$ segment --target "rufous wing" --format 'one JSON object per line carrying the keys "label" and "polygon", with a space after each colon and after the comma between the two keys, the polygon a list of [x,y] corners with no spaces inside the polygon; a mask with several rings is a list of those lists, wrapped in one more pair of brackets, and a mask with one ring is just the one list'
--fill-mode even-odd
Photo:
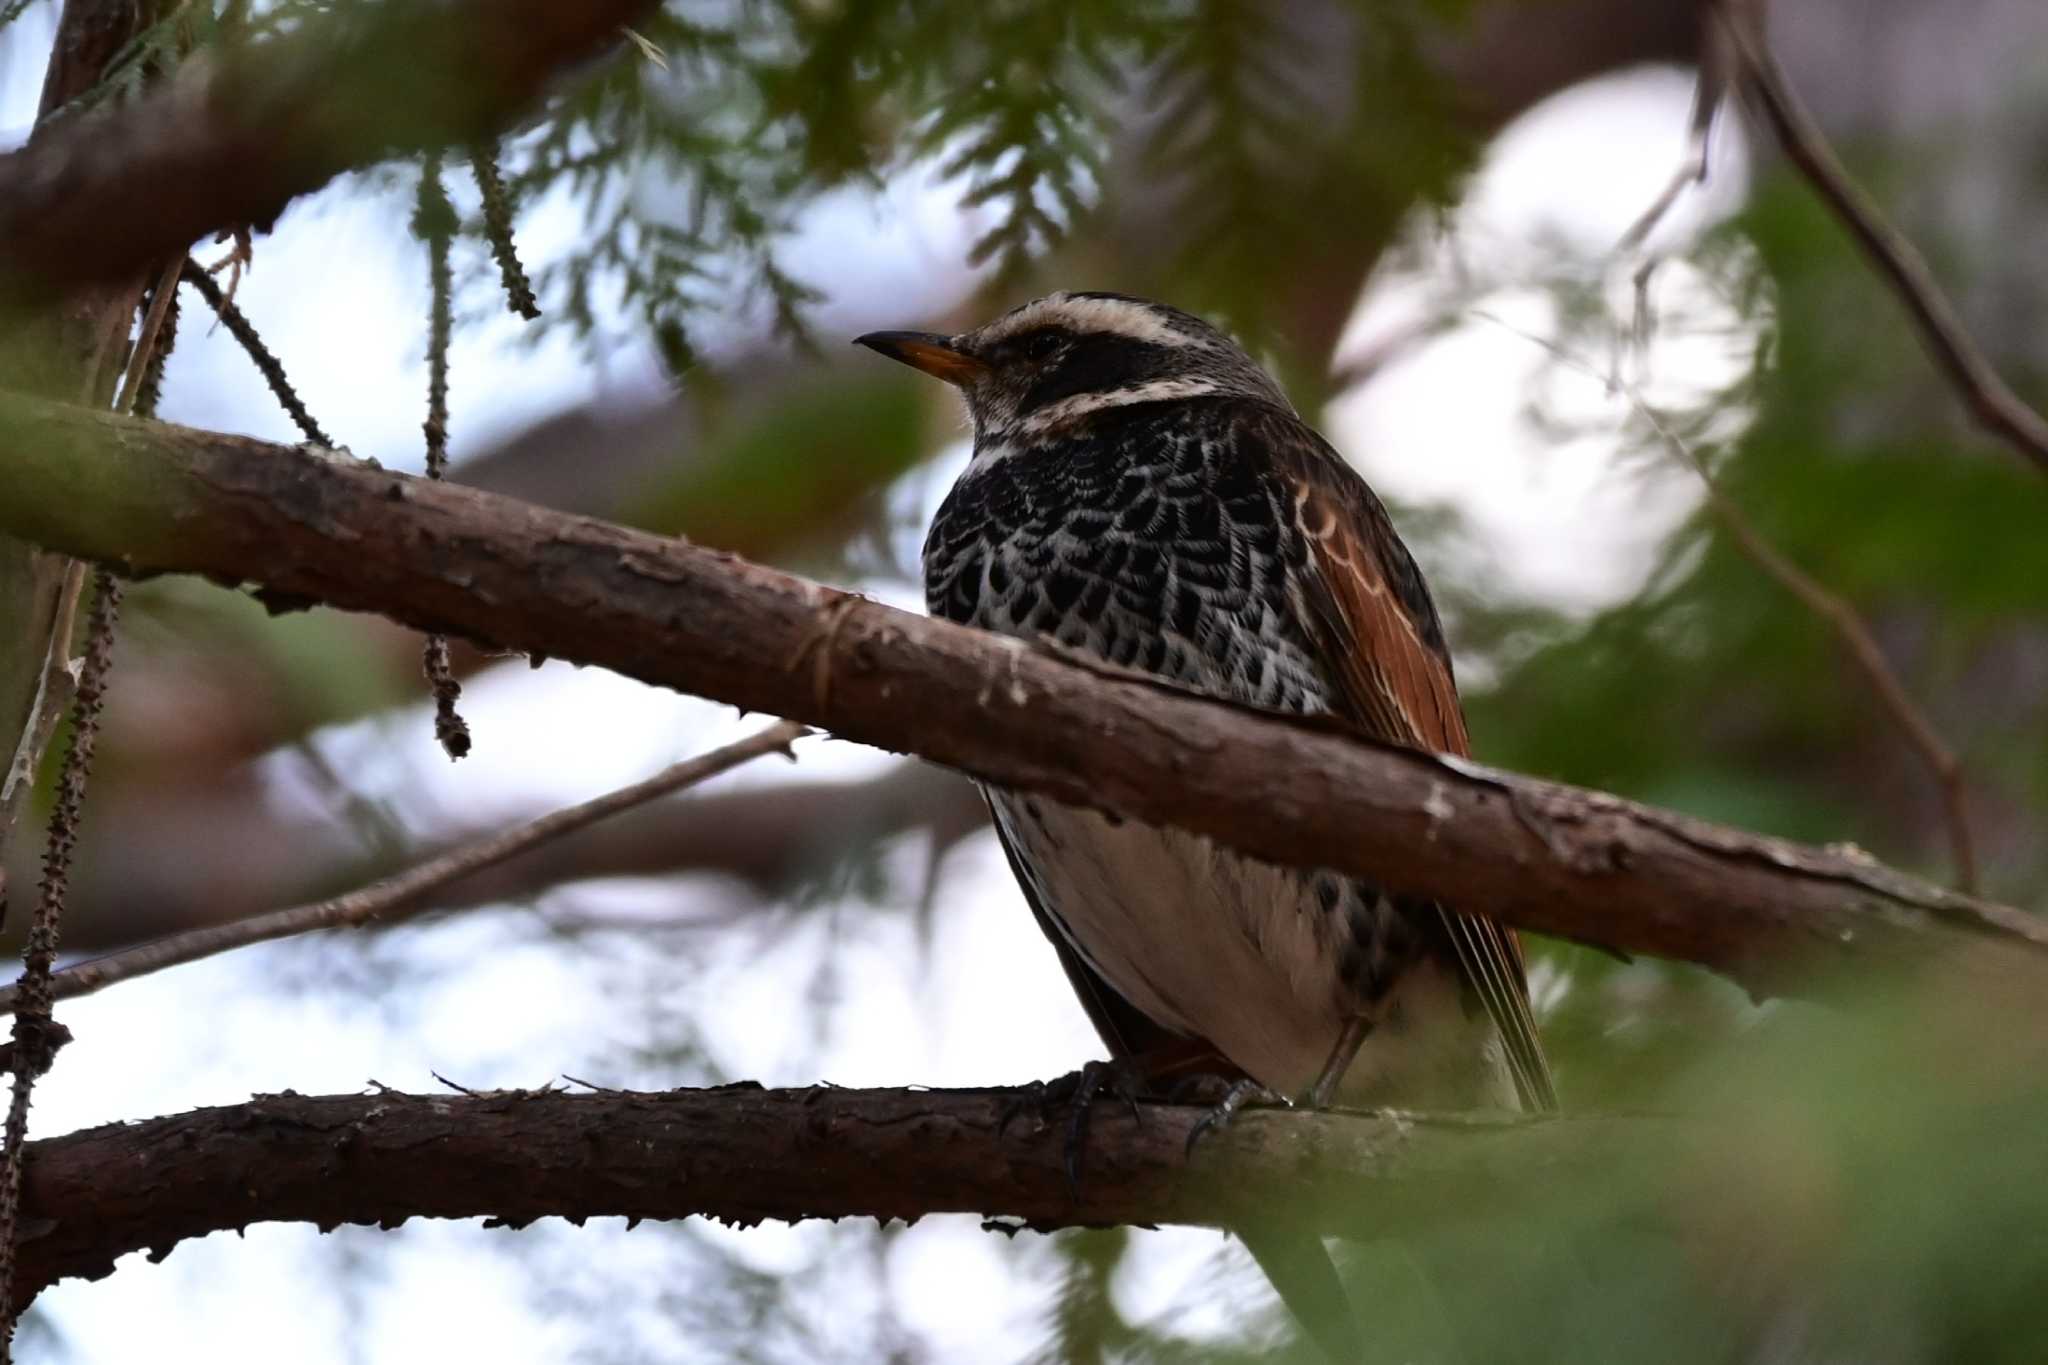
{"label": "rufous wing", "polygon": [[[1309,549],[1297,586],[1300,610],[1347,710],[1343,717],[1377,738],[1438,753],[1469,755],[1469,742],[1452,671],[1435,614],[1417,569],[1376,496],[1331,447],[1298,419],[1274,414],[1270,431],[1261,433],[1292,499],[1297,527]],[[1487,917],[1438,908],[1461,969],[1500,1033],[1521,1102],[1529,1110],[1555,1109],[1555,1088],[1528,1001],[1524,960],[1514,932]]]}

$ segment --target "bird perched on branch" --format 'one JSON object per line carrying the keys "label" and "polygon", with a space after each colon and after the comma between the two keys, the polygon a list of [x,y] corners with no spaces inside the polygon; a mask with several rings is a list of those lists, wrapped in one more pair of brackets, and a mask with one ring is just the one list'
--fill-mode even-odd
{"label": "bird perched on branch", "polygon": [[[1115,293],[1055,293],[961,335],[873,332],[858,342],[958,386],[974,421],[974,455],[932,523],[922,554],[929,610],[955,622],[1034,639],[1191,690],[1278,712],[1331,716],[1381,740],[1462,756],[1469,745],[1439,619],[1419,571],[1369,486],[1296,412],[1274,380],[1227,335],[1183,310]],[[1282,868],[1240,856],[1205,839],[990,787],[993,821],[1019,883],[1113,1058],[1119,1083],[1154,1082],[1194,1067],[1239,1076],[1299,1103],[1552,1109],[1554,1090],[1529,1005],[1518,941],[1505,926],[1328,870]]]}

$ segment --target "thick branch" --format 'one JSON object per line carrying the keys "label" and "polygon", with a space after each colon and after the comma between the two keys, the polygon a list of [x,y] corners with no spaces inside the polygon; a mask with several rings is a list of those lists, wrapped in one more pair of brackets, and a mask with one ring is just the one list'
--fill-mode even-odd
{"label": "thick branch", "polygon": [[484,493],[233,437],[19,399],[0,407],[0,465],[11,475],[0,530],[140,572],[183,571],[263,585],[274,607],[321,601],[514,648],[608,667],[631,677],[826,728],[847,739],[924,756],[979,777],[1147,822],[1180,826],[1280,863],[1332,867],[1568,938],[1703,963],[1762,993],[1800,989],[1813,967],[1902,964],[1975,941],[2023,949],[1998,960],[2037,966],[2048,948],[2048,925],[1886,869],[1856,850],[1803,848],[1587,791],[1394,748],[1096,673],[1024,644],[897,611],[719,553]]}
{"label": "thick branch", "polygon": [[159,1259],[181,1240],[265,1220],[394,1227],[413,1217],[484,1218],[517,1227],[543,1217],[716,1218],[731,1221],[972,1213],[1016,1219],[1039,1228],[1139,1223],[1227,1226],[1249,1211],[1270,1212],[1276,1189],[1329,1230],[1382,1234],[1406,1218],[1436,1218],[1576,1174],[1613,1170],[1632,1153],[1667,1161],[1690,1136],[1678,1120],[1627,1118],[1504,1120],[1250,1111],[1184,1152],[1200,1108],[1146,1105],[1142,1123],[1107,1103],[1097,1108],[1079,1190],[1070,1187],[1063,1166],[1066,1124],[1021,1120],[999,1130],[1015,1091],[764,1089],[748,1085],[660,1094],[500,1092],[466,1096],[267,1096],[239,1105],[84,1131],[31,1144],[17,1297],[23,1301],[60,1278],[105,1276],[117,1256],[147,1247]]}
{"label": "thick branch", "polygon": [[550,78],[614,44],[621,28],[652,8],[652,0],[434,0],[344,7],[335,18],[272,41],[229,47],[189,64],[159,92],[111,113],[79,116],[0,161],[0,252],[10,289],[54,292],[91,279],[117,278],[176,254],[210,231],[239,224],[268,225],[292,199],[352,168],[408,151],[488,139],[534,102]]}

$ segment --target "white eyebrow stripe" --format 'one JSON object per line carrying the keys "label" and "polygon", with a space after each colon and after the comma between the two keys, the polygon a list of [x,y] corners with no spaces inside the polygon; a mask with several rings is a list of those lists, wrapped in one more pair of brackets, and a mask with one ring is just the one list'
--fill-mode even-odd
{"label": "white eyebrow stripe", "polygon": [[1181,377],[1154,380],[1126,388],[1099,392],[1077,394],[1032,411],[1018,427],[1020,433],[1028,435],[1038,433],[1091,411],[1136,403],[1179,399],[1222,393],[1222,387],[1211,379],[1200,377]]}
{"label": "white eyebrow stripe", "polygon": [[1201,346],[1202,340],[1169,324],[1146,306],[1113,299],[1092,299],[1055,295],[1037,301],[1012,316],[994,337],[1007,338],[1046,324],[1063,325],[1078,333],[1109,333],[1152,344],[1178,348]]}

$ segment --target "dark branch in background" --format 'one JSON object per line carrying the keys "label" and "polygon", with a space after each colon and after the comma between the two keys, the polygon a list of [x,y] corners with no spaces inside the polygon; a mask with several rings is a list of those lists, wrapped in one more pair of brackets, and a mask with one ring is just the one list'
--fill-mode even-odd
{"label": "dark branch in background", "polygon": [[[404,872],[328,900],[177,935],[56,972],[44,988],[54,1000],[90,994],[107,985],[241,947],[323,929],[359,926],[418,906],[423,897],[445,885],[613,815],[692,786],[765,754],[785,751],[806,732],[802,725],[783,721],[742,740],[677,763],[641,781],[589,801],[551,813],[519,827],[469,843]],[[24,996],[19,987],[0,989],[0,1011],[12,1011]]]}
{"label": "dark branch in background", "polygon": [[271,391],[308,441],[331,448],[336,444],[314,419],[287,378],[281,363],[269,349],[242,311],[227,297],[205,267],[189,257],[183,263],[181,279],[198,291],[257,367]]}
{"label": "dark branch in background", "polygon": [[[799,773],[771,786],[691,792],[641,806],[447,884],[414,910],[378,921],[381,927],[420,912],[531,904],[575,883],[612,877],[689,878],[704,884],[675,917],[643,919],[649,927],[701,925],[705,903],[726,919],[754,915],[769,923],[786,898],[817,886],[848,864],[867,864],[873,851],[896,842],[920,852],[930,872],[987,824],[984,802],[964,779],[933,765],[902,760],[861,778],[807,779]],[[215,799],[198,792],[165,813],[153,793],[133,803],[107,802],[96,811],[80,876],[75,877],[65,940],[72,953],[102,955],[157,939],[324,899],[397,873],[547,811],[541,806],[486,824],[471,810],[449,811],[450,824],[408,831],[324,763],[317,745],[294,750],[344,818],[282,810],[241,787]],[[546,907],[543,919],[550,926],[591,922],[571,909]],[[291,848],[292,857],[248,858],[249,846]],[[933,894],[930,880],[905,894]]]}
{"label": "dark branch in background", "polygon": [[1709,965],[1759,992],[1814,991],[1816,967],[1901,967],[1971,944],[2013,949],[1971,959],[2007,971],[2048,965],[2048,924],[1890,871],[1856,849],[1817,849],[1745,833],[1596,793],[1383,745],[1093,672],[1023,644],[881,606],[710,550],[490,495],[228,435],[130,421],[30,399],[0,403],[0,450],[16,494],[0,507],[0,529],[72,554],[115,560],[131,572],[191,571],[528,651],[606,667],[632,678],[823,727],[845,738],[924,756],[979,777],[1138,820],[1190,829],[1277,863],[1327,867],[1372,878],[1392,890],[1480,908],[1529,930]]}
{"label": "dark branch in background", "polygon": [[528,899],[565,883],[610,877],[691,875],[732,879],[735,894],[745,901],[773,901],[810,885],[839,860],[903,837],[923,840],[929,866],[987,825],[986,804],[969,784],[952,772],[925,764],[903,761],[866,780],[783,781],[770,788],[733,790],[642,807],[570,839],[549,843],[482,875],[466,877],[435,898],[437,907],[465,907]]}
{"label": "dark branch in background", "polygon": [[977,1213],[1035,1229],[1159,1222],[1219,1227],[1241,1223],[1284,1180],[1291,1201],[1330,1230],[1380,1236],[1414,1221],[1438,1226],[1462,1208],[1499,1208],[1519,1192],[1651,1159],[1670,1162],[1712,1136],[1697,1123],[1642,1117],[1517,1120],[1248,1111],[1186,1152],[1186,1139],[1202,1108],[1145,1104],[1141,1123],[1105,1105],[1089,1131],[1089,1178],[1075,1190],[1063,1170],[1065,1124],[1001,1124],[1003,1113],[1029,1092],[1002,1090],[768,1090],[742,1085],[656,1094],[509,1092],[464,1096],[265,1096],[246,1104],[99,1128],[33,1144],[24,1214],[39,1231],[23,1243],[16,1302],[64,1277],[101,1278],[121,1254],[147,1248],[158,1260],[181,1240],[265,1220],[394,1227],[413,1217],[482,1217],[515,1228],[544,1217],[717,1218],[733,1222],[851,1217],[912,1220],[935,1213]]}
{"label": "dark branch in background", "polygon": [[[427,156],[421,174],[412,230],[429,248],[430,299],[428,329],[428,414],[423,424],[426,477],[438,481],[445,477],[448,458],[448,358],[452,329],[451,245],[458,222],[442,183],[442,157],[436,151]],[[452,761],[469,754],[472,742],[467,724],[456,708],[462,689],[451,667],[448,640],[442,633],[429,633],[423,646],[422,669],[435,703],[435,731],[438,742]]]}
{"label": "dark branch in background", "polygon": [[1709,0],[1727,30],[1741,69],[1742,87],[1753,96],[1785,154],[1836,216],[1903,303],[1926,348],[1980,425],[2048,473],[2048,422],[2011,391],[1967,331],[1916,248],[1886,220],[1875,202],[1853,182],[1789,83],[1764,37],[1761,7]]}
{"label": "dark branch in background", "polygon": [[1724,489],[1691,443],[1642,398],[1638,388],[1597,372],[1593,366],[1552,340],[1520,328],[1482,310],[1475,314],[1542,347],[1564,364],[1610,386],[1650,428],[1654,435],[1700,479],[1714,513],[1732,538],[1738,551],[1785,589],[1834,632],[1894,724],[1929,769],[1939,788],[1958,887],[1969,895],[1977,892],[1978,870],[1960,762],[1898,678],[1863,619],[1851,604],[1808,574],[1768,540]]}
{"label": "dark branch in background", "polygon": [[274,40],[233,45],[179,70],[160,91],[121,108],[65,121],[0,162],[0,292],[47,299],[86,281],[124,277],[215,230],[239,223],[267,227],[290,201],[346,170],[396,155],[489,140],[535,101],[558,74],[621,45],[620,29],[654,8],[654,0],[445,0],[441,3],[350,6]]}
{"label": "dark branch in background", "polygon": [[482,220],[493,257],[500,269],[501,281],[510,309],[525,320],[538,320],[541,312],[525,271],[518,257],[513,234],[511,210],[499,168],[495,146],[483,143],[473,150],[471,162],[482,200]]}

